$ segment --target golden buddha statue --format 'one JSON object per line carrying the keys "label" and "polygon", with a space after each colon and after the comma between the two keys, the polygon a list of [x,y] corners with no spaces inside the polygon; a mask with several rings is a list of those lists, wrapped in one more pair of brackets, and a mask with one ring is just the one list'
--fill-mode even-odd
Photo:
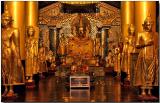
{"label": "golden buddha statue", "polygon": [[49,29],[44,29],[43,34],[43,44],[46,50],[46,52],[48,52],[50,47],[49,48],[50,43],[49,36]]}
{"label": "golden buddha statue", "polygon": [[[13,89],[13,85],[25,84],[24,83],[24,71],[23,67],[21,63],[20,57],[19,46],[19,42],[18,38],[19,34],[18,29],[12,27],[11,22],[12,24],[12,19],[11,15],[10,15],[6,4],[4,12],[2,15],[2,48],[2,74],[3,82],[2,82],[5,87],[5,90],[2,96],[9,97],[17,96],[14,93]],[[8,85],[10,86],[9,91],[8,89]]]}
{"label": "golden buddha statue", "polygon": [[120,52],[120,48],[118,47],[116,47],[114,53],[115,57],[113,58],[115,59],[114,62],[114,71],[118,72],[117,73],[117,76],[120,76],[121,69],[120,66],[120,56],[121,58]]}
{"label": "golden buddha statue", "polygon": [[98,35],[97,33],[95,40],[95,45],[94,43],[95,51],[95,55],[99,55],[100,56],[101,55],[100,52],[101,51],[100,38],[99,39]]}
{"label": "golden buddha statue", "polygon": [[27,82],[33,82],[33,74],[36,74],[37,72],[37,59],[38,53],[38,49],[37,45],[38,47],[38,42],[36,38],[34,38],[34,35],[35,31],[33,27],[31,26],[30,25],[27,29],[27,34],[28,38],[27,36],[25,47],[26,45],[26,73],[25,71],[26,75]]}
{"label": "golden buddha statue", "polygon": [[158,79],[155,78],[157,74],[156,72],[158,71],[156,67],[157,55],[154,55],[154,38],[155,34],[152,30],[153,20],[152,22],[151,16],[147,16],[147,17],[144,22],[144,24],[142,24],[143,28],[144,31],[139,33],[138,34],[136,44],[136,48],[140,49],[140,50],[137,62],[134,73],[135,74],[134,79],[134,85],[137,86],[141,86],[142,91],[141,94],[141,95],[145,96],[146,94],[145,89],[148,89],[148,95],[151,95],[151,90],[153,85],[154,87],[155,81],[156,83]]}
{"label": "golden buddha statue", "polygon": [[113,61],[113,56],[111,50],[109,50],[108,54],[105,58],[106,63],[105,67],[113,67],[114,66]]}
{"label": "golden buddha statue", "polygon": [[54,54],[50,49],[47,55],[47,59],[50,64],[49,70],[50,68],[50,70],[54,70],[56,65],[55,64],[55,58]]}
{"label": "golden buddha statue", "polygon": [[60,36],[59,46],[58,49],[58,53],[63,56],[64,54],[65,56],[66,50],[66,38],[63,32]]}
{"label": "golden buddha statue", "polygon": [[93,40],[89,37],[90,29],[90,24],[88,19],[84,17],[80,14],[79,14],[77,18],[74,21],[73,19],[72,27],[72,31],[73,37],[68,38],[69,43],[68,44],[67,48],[68,48],[67,52],[68,56],[72,56],[71,57],[75,56],[79,56],[79,55],[83,57],[84,58],[89,58],[93,57],[94,45],[94,44]]}
{"label": "golden buddha statue", "polygon": [[125,38],[124,44],[122,56],[123,60],[122,58],[123,61],[121,62],[123,63],[122,66],[125,70],[125,71],[127,74],[127,76],[126,81],[130,81],[130,76],[131,62],[131,53],[135,52],[135,34],[134,36],[135,29],[133,25],[134,24],[130,24],[129,28],[128,29],[129,34],[128,32],[129,35]]}
{"label": "golden buddha statue", "polygon": [[43,44],[44,43],[40,43],[40,47],[38,51],[38,57],[39,71],[40,75],[43,79],[43,74],[42,73],[47,71],[46,59],[47,57],[46,58],[45,48]]}

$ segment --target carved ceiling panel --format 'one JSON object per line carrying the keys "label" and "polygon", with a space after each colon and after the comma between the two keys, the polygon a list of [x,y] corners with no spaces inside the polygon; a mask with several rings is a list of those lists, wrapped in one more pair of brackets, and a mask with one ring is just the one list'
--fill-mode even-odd
{"label": "carved ceiling panel", "polygon": [[[70,19],[68,18],[72,18],[75,17],[75,14],[71,14],[59,12],[61,11],[61,6],[62,6],[60,2],[56,2],[58,3],[55,3],[44,8],[40,9],[39,18],[39,24],[45,24],[55,26],[59,25],[60,23],[66,21]],[[97,21],[101,22],[101,25],[112,25],[112,22],[116,20],[118,16],[119,17],[120,17],[120,13],[119,9],[116,8],[105,3],[101,2],[99,2],[97,6],[100,8],[100,12],[98,13],[85,13],[84,15],[89,19],[93,20],[93,19]],[[118,22],[120,22],[119,20]]]}

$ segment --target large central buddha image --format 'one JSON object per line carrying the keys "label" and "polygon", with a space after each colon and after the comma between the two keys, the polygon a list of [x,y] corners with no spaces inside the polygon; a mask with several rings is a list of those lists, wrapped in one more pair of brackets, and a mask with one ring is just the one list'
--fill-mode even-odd
{"label": "large central buddha image", "polygon": [[85,17],[80,14],[79,14],[77,18],[73,19],[72,26],[72,32],[74,36],[74,37],[69,38],[68,51],[68,55],[71,56],[79,56],[77,55],[81,56],[85,58],[91,58],[93,55],[93,46],[94,48],[93,40],[89,37],[90,29],[91,31],[90,21]]}

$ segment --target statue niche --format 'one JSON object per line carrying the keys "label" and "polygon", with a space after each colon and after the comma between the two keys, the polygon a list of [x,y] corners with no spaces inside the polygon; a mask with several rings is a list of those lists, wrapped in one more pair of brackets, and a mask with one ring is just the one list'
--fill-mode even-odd
{"label": "statue niche", "polygon": [[68,44],[67,51],[68,56],[80,56],[84,59],[88,58],[92,58],[93,56],[93,50],[94,46],[93,41],[89,36],[90,30],[91,30],[90,21],[85,17],[80,14],[79,14],[77,18],[73,19],[72,25],[72,29],[71,27],[72,31],[73,37],[68,38],[68,42],[69,40]]}

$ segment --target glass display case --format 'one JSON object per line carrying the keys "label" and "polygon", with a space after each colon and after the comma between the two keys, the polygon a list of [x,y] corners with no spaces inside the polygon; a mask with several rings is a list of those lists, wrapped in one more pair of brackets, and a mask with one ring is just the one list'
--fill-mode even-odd
{"label": "glass display case", "polygon": [[90,88],[90,76],[70,76],[70,88]]}

